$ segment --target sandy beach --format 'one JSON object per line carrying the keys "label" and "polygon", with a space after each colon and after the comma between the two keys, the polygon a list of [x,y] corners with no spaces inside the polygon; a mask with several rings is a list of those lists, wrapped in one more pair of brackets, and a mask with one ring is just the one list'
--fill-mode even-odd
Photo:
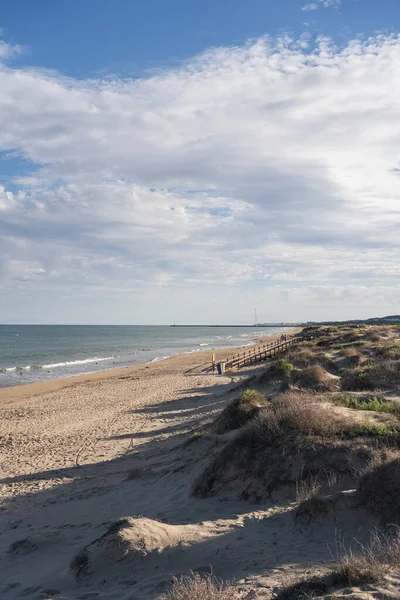
{"label": "sandy beach", "polygon": [[[357,505],[353,479],[344,479],[338,491],[329,491],[324,512],[310,519],[300,513],[294,483],[305,459],[294,455],[287,465],[284,457],[281,469],[290,482],[256,498],[264,480],[232,466],[236,459],[224,452],[236,438],[237,430],[217,431],[214,424],[224,408],[245,389],[254,386],[266,398],[279,398],[282,381],[266,376],[265,363],[220,376],[210,370],[211,351],[183,355],[154,363],[67,379],[0,389],[1,494],[0,499],[0,597],[6,600],[25,598],[36,600],[159,600],[170,588],[173,578],[192,572],[205,576],[212,571],[221,581],[233,582],[232,599],[265,600],[289,598],[276,592],[300,578],[329,575],[338,532],[345,532],[346,540],[358,539],[380,525],[380,519]],[[393,416],[330,405],[328,394],[317,410],[329,414],[328,422],[339,418],[361,423],[367,419],[375,427],[397,422]],[[354,587],[347,597],[356,600],[398,598],[398,580],[387,578],[384,597],[377,587],[365,596],[363,590]],[[346,468],[350,450],[339,441],[335,451],[322,458],[324,469],[331,454],[338,469]],[[211,463],[223,455],[225,464],[217,479],[205,475]],[[337,389],[339,377],[322,370],[324,383]],[[216,351],[217,360],[225,359],[241,349]],[[296,346],[295,353],[304,358],[311,348]],[[207,494],[196,493],[197,482],[207,486]],[[321,469],[317,450],[315,468]],[[314,352],[319,352],[318,340],[314,340]],[[344,361],[340,349],[336,359]],[[251,455],[251,465],[259,456]]]}
{"label": "sandy beach", "polygon": [[[220,515],[220,508],[200,507],[198,501],[188,506],[189,489],[198,460],[189,447],[186,451],[183,463],[176,453],[184,441],[202,423],[211,419],[231,399],[231,393],[252,369],[244,369],[237,374],[222,376],[204,370],[210,366],[212,353],[208,351],[188,354],[149,364],[65,379],[0,389],[1,489],[1,513],[2,547],[1,576],[7,598],[26,590],[26,597],[34,597],[45,588],[61,591],[68,598],[84,597],[81,584],[74,581],[68,570],[71,557],[109,524],[125,515],[142,515],[156,519],[166,518],[169,523],[197,523],[197,529],[185,532],[189,540],[213,536],[213,531],[223,526],[211,521]],[[186,474],[173,483],[167,476],[174,464]],[[222,360],[241,350],[229,348],[215,352],[217,360]],[[154,589],[148,581],[149,590],[142,588],[138,597],[154,597]],[[11,544],[28,539],[16,553],[6,553]],[[198,560],[207,565],[211,560],[200,555]],[[141,474],[137,479],[128,477],[134,470]],[[205,519],[212,519],[207,527],[198,523]],[[118,597],[131,597],[120,590]],[[165,480],[155,490],[154,483]],[[230,528],[224,519],[223,529]]]}

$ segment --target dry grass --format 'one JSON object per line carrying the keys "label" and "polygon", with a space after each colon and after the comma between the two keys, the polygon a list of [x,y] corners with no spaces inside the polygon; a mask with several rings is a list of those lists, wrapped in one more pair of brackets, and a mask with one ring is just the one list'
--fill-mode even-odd
{"label": "dry grass", "polygon": [[348,359],[348,364],[350,364],[350,366],[356,366],[360,363],[362,356],[361,352],[354,347],[355,346],[350,346],[342,349],[341,348],[340,354]]}
{"label": "dry grass", "polygon": [[318,475],[312,476],[306,479],[300,478],[296,483],[296,501],[300,503],[304,502],[316,497],[322,487],[320,479]]}
{"label": "dry grass", "polygon": [[254,390],[246,390],[236,399],[227,406],[217,418],[214,424],[215,431],[219,434],[222,434],[232,430],[238,429],[246,424],[256,416],[259,412],[261,407],[266,406],[268,402],[262,394]]}
{"label": "dry grass", "polygon": [[268,407],[261,409],[259,415],[250,423],[221,451],[195,482],[193,494],[198,497],[208,497],[231,488],[235,495],[238,491],[243,498],[256,502],[268,497],[273,490],[283,484],[294,485],[299,478],[308,480],[313,476],[321,473],[321,469],[350,474],[357,465],[367,465],[375,451],[357,440],[357,436],[362,436],[366,439],[370,436],[377,435],[375,429],[366,427],[364,423],[356,426],[342,418],[333,415],[329,407],[319,402],[317,395],[289,392],[280,395]]}
{"label": "dry grass", "polygon": [[400,344],[394,341],[388,341],[381,346],[380,346],[375,349],[376,354],[386,360],[400,360]]}
{"label": "dry grass", "polygon": [[384,361],[371,363],[365,366],[347,372],[342,378],[342,389],[345,390],[357,391],[394,388],[400,385],[400,361]]}
{"label": "dry grass", "polygon": [[346,548],[343,544],[339,544],[338,553],[338,563],[331,574],[327,573],[323,576],[315,576],[288,583],[275,595],[275,600],[309,600],[313,598],[323,598],[327,599],[342,598],[340,592],[336,595],[332,589],[338,584],[349,586],[360,586],[371,584],[382,583],[391,571],[399,568],[400,562],[400,537],[397,527],[392,535],[385,535],[377,531],[372,532],[369,544],[364,545],[356,541],[352,549]]}
{"label": "dry grass", "polygon": [[329,345],[333,347],[339,347],[337,346],[356,344],[363,342],[365,338],[363,334],[362,330],[355,327],[344,327],[336,326],[334,333],[330,335],[331,340]]}
{"label": "dry grass", "polygon": [[293,383],[304,389],[309,389],[317,391],[334,391],[338,386],[338,381],[330,376],[321,365],[315,364],[305,369],[296,371],[293,375]]}
{"label": "dry grass", "polygon": [[380,342],[382,339],[380,333],[379,334],[376,330],[375,332],[369,332],[365,335],[365,339],[376,343],[376,342]]}
{"label": "dry grass", "polygon": [[336,582],[351,586],[382,582],[390,571],[399,567],[400,563],[400,537],[397,527],[394,534],[389,536],[376,531],[371,534],[370,544],[364,545],[356,542],[355,548],[347,549],[341,546],[339,552],[339,564],[334,573],[334,578]]}
{"label": "dry grass", "polygon": [[388,462],[375,465],[372,469],[361,477],[358,486],[358,490],[361,502],[366,506],[379,515],[381,515],[386,522],[399,522],[400,516],[400,457]]}
{"label": "dry grass", "polygon": [[315,363],[320,354],[313,349],[309,346],[304,347],[295,347],[294,349],[290,349],[285,355],[285,358],[297,368],[306,368],[310,366]]}
{"label": "dry grass", "polygon": [[331,507],[331,501],[329,497],[320,496],[320,493],[323,488],[327,488],[331,491],[338,486],[339,480],[337,472],[321,470],[318,474],[306,478],[302,478],[296,482],[296,500],[299,504],[295,512],[295,519],[304,522],[309,522],[320,516],[328,513]]}
{"label": "dry grass", "polygon": [[[273,401],[262,406],[239,407],[245,414],[248,409],[251,417],[237,415],[237,403],[227,408],[218,420],[217,430],[222,432],[242,427],[233,439],[215,455],[210,463],[194,484],[193,494],[201,498],[228,492],[254,502],[262,501],[270,496],[271,492],[283,485],[297,487],[298,502],[315,502],[316,490],[307,490],[313,477],[323,470],[336,472],[340,478],[350,478],[367,467],[374,456],[383,457],[389,448],[400,448],[400,425],[396,426],[396,420],[368,419],[363,420],[345,413],[334,412],[329,404],[332,394],[324,396],[324,392],[336,390],[340,380],[330,375],[321,364],[311,364],[321,353],[317,344],[329,347],[329,353],[323,357],[325,365],[340,353],[358,362],[360,355],[357,346],[363,344],[367,352],[372,353],[367,338],[378,329],[348,326],[314,327],[304,329],[301,337],[310,339],[305,347],[298,346],[287,353],[284,362],[296,364],[290,380],[300,388],[279,394]],[[400,362],[379,360],[372,363],[359,365],[344,372],[343,389],[375,389],[393,387],[393,381],[400,381]],[[378,398],[373,400],[369,398],[367,402],[354,400],[354,408],[395,413],[397,408]],[[261,375],[270,382],[274,364]],[[257,390],[261,385],[261,378],[253,383]],[[228,412],[235,409],[231,425]],[[299,477],[306,482],[299,483]]]}
{"label": "dry grass", "polygon": [[212,574],[204,577],[197,573],[190,572],[188,575],[173,579],[171,590],[166,594],[159,597],[159,600],[231,600],[234,596],[234,588],[218,581]]}
{"label": "dry grass", "polygon": [[345,422],[338,417],[333,416],[329,408],[320,403],[318,396],[306,393],[288,392],[278,396],[268,409],[262,411],[258,420],[254,424],[254,430],[248,430],[247,435],[255,435],[259,438],[264,438],[264,442],[268,444],[281,439],[290,434],[301,435],[331,435],[345,427]]}
{"label": "dry grass", "polygon": [[339,476],[337,471],[321,469],[316,475],[305,477],[302,471],[301,476],[296,483],[296,501],[300,503],[310,500],[318,496],[322,489],[329,490],[331,491],[339,486]]}
{"label": "dry grass", "polygon": [[307,523],[319,517],[328,513],[331,506],[331,504],[328,498],[322,497],[316,495],[302,501],[297,508],[295,514],[296,521],[301,521]]}

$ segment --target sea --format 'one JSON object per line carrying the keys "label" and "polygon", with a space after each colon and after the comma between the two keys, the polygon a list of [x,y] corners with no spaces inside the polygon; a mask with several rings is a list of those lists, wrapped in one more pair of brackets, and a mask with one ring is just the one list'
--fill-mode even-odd
{"label": "sea", "polygon": [[179,327],[161,326],[43,325],[0,325],[0,387],[10,386],[74,376],[128,366],[153,362],[184,353],[191,353],[218,348],[226,348],[251,345],[256,338],[285,332],[289,328],[253,327]]}

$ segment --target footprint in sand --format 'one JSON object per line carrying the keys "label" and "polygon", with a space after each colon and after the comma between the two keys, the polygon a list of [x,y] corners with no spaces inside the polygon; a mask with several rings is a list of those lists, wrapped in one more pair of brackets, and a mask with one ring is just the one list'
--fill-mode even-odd
{"label": "footprint in sand", "polygon": [[25,588],[17,595],[20,597],[24,597],[37,592],[42,589],[42,586],[38,585],[40,586],[33,586]]}
{"label": "footprint in sand", "polygon": [[13,590],[18,587],[20,587],[23,585],[19,582],[13,582],[9,584],[4,588],[3,587],[2,593],[7,593],[12,590]]}
{"label": "footprint in sand", "polygon": [[14,555],[27,555],[32,553],[36,551],[37,545],[28,538],[23,538],[25,539],[18,540],[10,544],[8,549],[8,553]]}

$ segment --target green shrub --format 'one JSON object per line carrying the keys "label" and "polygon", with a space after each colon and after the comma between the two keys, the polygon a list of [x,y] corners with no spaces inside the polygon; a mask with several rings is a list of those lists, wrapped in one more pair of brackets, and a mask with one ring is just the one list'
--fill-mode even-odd
{"label": "green shrub", "polygon": [[241,395],[230,403],[217,418],[214,424],[215,431],[220,435],[229,431],[237,429],[243,426],[255,417],[261,408],[269,403],[264,396],[255,390],[247,389]]}
{"label": "green shrub", "polygon": [[254,402],[260,402],[264,404],[266,403],[266,400],[264,396],[259,392],[255,390],[251,389],[248,389],[243,392],[240,395],[235,402],[238,404],[246,404]]}
{"label": "green shrub", "polygon": [[341,349],[351,347],[360,347],[365,346],[366,342],[362,340],[358,340],[356,341],[339,344],[337,346],[338,349]]}
{"label": "green shrub", "polygon": [[389,436],[397,432],[394,428],[386,423],[380,423],[372,421],[362,421],[360,422],[350,423],[342,430],[341,434],[343,438],[361,437],[365,436],[369,437],[380,436]]}
{"label": "green shrub", "polygon": [[400,414],[400,404],[393,402],[387,401],[383,398],[378,396],[373,396],[365,398],[348,394],[339,394],[332,399],[334,403],[351,409],[367,411],[372,411],[384,413],[396,414]]}
{"label": "green shrub", "polygon": [[279,373],[280,374],[285,378],[289,378],[291,375],[294,368],[293,364],[283,359],[279,359],[277,363],[276,368]]}

